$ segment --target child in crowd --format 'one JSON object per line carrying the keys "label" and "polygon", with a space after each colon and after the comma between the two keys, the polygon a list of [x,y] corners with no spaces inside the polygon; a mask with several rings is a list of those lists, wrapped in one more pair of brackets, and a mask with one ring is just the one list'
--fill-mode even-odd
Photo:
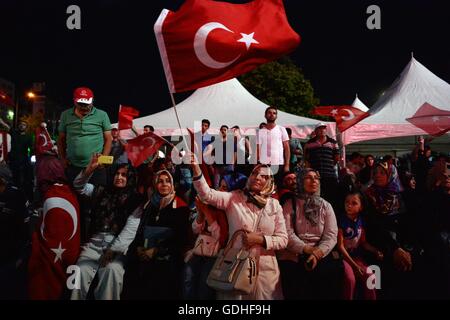
{"label": "child in crowd", "polygon": [[365,208],[363,195],[359,192],[352,192],[345,197],[345,214],[339,222],[338,229],[338,240],[337,245],[339,250],[343,256],[344,260],[344,299],[353,300],[357,280],[362,285],[363,293],[363,298],[367,300],[376,300],[376,290],[368,288],[367,281],[372,274],[368,269],[366,264],[362,258],[362,254],[364,251],[374,254],[377,260],[383,260],[383,253],[371,245],[366,240],[362,214]]}

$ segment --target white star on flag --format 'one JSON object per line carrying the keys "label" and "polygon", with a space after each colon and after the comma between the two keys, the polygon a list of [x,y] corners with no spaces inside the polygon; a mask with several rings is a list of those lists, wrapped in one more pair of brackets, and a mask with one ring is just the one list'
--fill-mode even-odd
{"label": "white star on flag", "polygon": [[252,43],[259,44],[259,42],[254,39],[253,40],[254,32],[253,32],[249,34],[241,33],[240,33],[242,37],[241,39],[237,40],[237,42],[242,42],[246,44],[246,47],[248,51]]}
{"label": "white star on flag", "polygon": [[62,260],[62,255],[65,250],[66,252],[66,249],[63,249],[62,246],[61,241],[58,248],[50,249],[55,253],[55,257],[54,262],[55,264],[58,260]]}
{"label": "white star on flag", "polygon": [[338,110],[337,109],[333,109],[331,112],[332,115],[335,116],[338,114]]}

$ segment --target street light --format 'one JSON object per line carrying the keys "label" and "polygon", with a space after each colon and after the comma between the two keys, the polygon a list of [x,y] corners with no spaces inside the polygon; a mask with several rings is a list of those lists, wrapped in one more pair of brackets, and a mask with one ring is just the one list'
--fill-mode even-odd
{"label": "street light", "polygon": [[[34,91],[31,91],[27,92],[27,97],[30,99],[35,101],[40,100],[45,100],[46,102],[46,107],[51,106],[52,106],[52,112],[53,114],[51,122],[52,122],[52,137],[53,135],[54,137],[57,124],[55,109],[59,107],[59,103],[58,103],[53,100],[47,99],[46,95],[39,95],[33,92]],[[34,112],[36,110],[33,110],[33,114]],[[43,111],[42,109],[43,113],[46,113]],[[44,120],[45,122],[45,117]]]}
{"label": "street light", "polygon": [[30,90],[27,94],[27,96],[28,98],[33,99],[37,97],[35,93],[31,91]]}

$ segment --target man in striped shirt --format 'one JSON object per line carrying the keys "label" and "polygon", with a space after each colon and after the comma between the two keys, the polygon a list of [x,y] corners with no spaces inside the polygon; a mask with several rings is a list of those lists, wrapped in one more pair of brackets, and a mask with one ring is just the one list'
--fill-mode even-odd
{"label": "man in striped shirt", "polygon": [[327,135],[327,129],[325,124],[321,122],[316,125],[315,130],[316,136],[308,141],[305,146],[304,151],[306,163],[306,166],[314,169],[319,172],[321,179],[321,196],[328,201],[334,206],[335,204],[335,196],[338,186],[338,181],[336,169],[336,165],[339,160],[339,149],[336,141],[328,136]]}

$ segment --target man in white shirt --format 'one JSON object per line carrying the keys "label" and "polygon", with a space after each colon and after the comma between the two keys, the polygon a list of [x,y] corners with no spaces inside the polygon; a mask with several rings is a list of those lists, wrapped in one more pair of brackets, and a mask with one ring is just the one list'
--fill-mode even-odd
{"label": "man in white shirt", "polygon": [[284,172],[288,172],[289,170],[290,151],[289,144],[289,138],[285,128],[276,124],[277,115],[278,111],[277,108],[270,106],[265,110],[265,117],[267,121],[266,127],[258,131],[258,149],[257,153],[259,162],[265,164],[270,164],[273,168],[275,174],[281,166]]}

